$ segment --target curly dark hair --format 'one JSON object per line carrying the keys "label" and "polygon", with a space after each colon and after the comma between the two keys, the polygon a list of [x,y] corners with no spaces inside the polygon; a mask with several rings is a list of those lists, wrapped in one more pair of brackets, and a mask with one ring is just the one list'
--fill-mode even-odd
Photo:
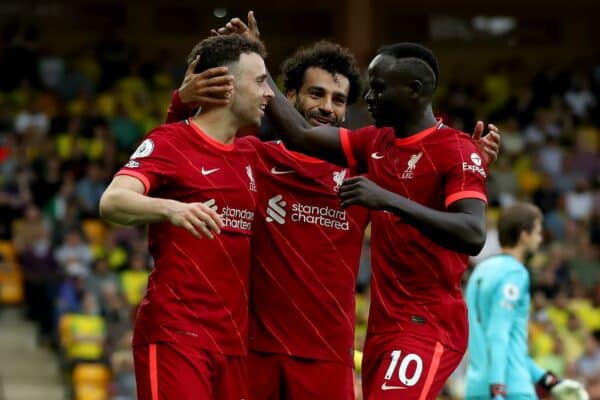
{"label": "curly dark hair", "polygon": [[249,39],[240,35],[235,34],[231,35],[225,35],[210,37],[201,41],[195,45],[188,56],[187,60],[189,65],[194,60],[197,55],[200,55],[200,59],[194,71],[198,73],[208,69],[225,65],[239,60],[241,54],[246,53],[258,53],[262,58],[266,57],[266,51],[264,46],[261,42]]}
{"label": "curly dark hair", "polygon": [[317,67],[327,71],[332,74],[340,74],[348,78],[349,82],[349,92],[347,100],[347,104],[353,104],[357,99],[361,90],[361,83],[360,74],[355,57],[348,49],[337,44],[322,40],[310,47],[300,49],[283,63],[282,70],[284,77],[284,86],[286,91],[293,90],[299,91],[303,84],[305,71],[309,68],[313,67]]}

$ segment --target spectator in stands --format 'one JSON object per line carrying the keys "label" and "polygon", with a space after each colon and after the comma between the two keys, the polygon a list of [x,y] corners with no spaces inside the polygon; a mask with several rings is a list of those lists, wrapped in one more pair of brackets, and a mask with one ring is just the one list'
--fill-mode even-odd
{"label": "spectator in stands", "polygon": [[58,247],[55,254],[56,259],[60,266],[65,272],[69,273],[69,268],[75,265],[80,266],[86,271],[86,275],[90,271],[92,258],[92,254],[90,246],[83,241],[82,235],[78,229],[71,229],[67,234],[63,244]]}
{"label": "spectator in stands", "polygon": [[593,331],[586,339],[584,353],[576,362],[576,370],[578,375],[587,379],[597,379],[600,375],[600,331]]}

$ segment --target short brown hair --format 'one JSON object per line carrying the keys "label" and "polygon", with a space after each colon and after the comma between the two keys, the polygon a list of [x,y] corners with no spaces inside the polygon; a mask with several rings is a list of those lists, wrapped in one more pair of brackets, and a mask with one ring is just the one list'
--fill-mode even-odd
{"label": "short brown hair", "polygon": [[241,35],[235,34],[230,35],[222,35],[207,38],[196,44],[190,53],[187,60],[189,65],[199,54],[200,60],[195,69],[196,74],[208,69],[221,66],[238,61],[241,54],[248,53],[258,53],[262,58],[266,57],[266,51],[264,46],[261,42],[249,39]]}
{"label": "short brown hair", "polygon": [[501,211],[498,222],[498,234],[501,247],[514,247],[518,242],[522,231],[530,233],[532,232],[536,220],[542,220],[543,216],[539,208],[532,204],[528,203],[515,203]]}

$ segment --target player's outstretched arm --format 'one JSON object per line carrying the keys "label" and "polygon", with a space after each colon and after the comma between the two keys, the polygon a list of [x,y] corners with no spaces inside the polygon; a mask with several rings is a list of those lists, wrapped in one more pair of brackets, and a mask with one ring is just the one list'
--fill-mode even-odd
{"label": "player's outstretched arm", "polygon": [[144,185],[136,178],[125,175],[118,175],[113,180],[102,195],[100,202],[100,215],[107,221],[123,225],[134,225],[168,221],[174,225],[185,229],[198,238],[205,237],[214,238],[214,234],[219,234],[223,224],[219,215],[209,207],[201,203],[185,203],[169,199],[155,198],[144,195]]}
{"label": "player's outstretched arm", "polygon": [[198,108],[209,106],[216,106],[228,104],[233,95],[233,76],[229,74],[227,67],[217,67],[208,69],[200,73],[194,72],[200,58],[198,55],[188,66],[184,79],[180,87],[173,93],[172,100],[167,113],[166,123],[170,123],[177,122],[193,115],[197,112]]}
{"label": "player's outstretched arm", "polygon": [[346,207],[353,205],[360,205],[370,209],[387,211],[397,215],[418,229],[439,245],[463,253],[474,255],[478,254],[483,246],[486,237],[485,214],[485,203],[477,199],[464,199],[456,201],[449,206],[448,211],[439,211],[425,206],[382,188],[364,176],[359,176],[345,180],[340,190],[341,206]]}
{"label": "player's outstretched arm", "polygon": [[[281,92],[269,73],[268,82],[275,94],[267,108],[267,112],[279,136],[290,149],[304,153],[346,167],[347,163],[341,142],[339,128],[326,126],[312,127],[305,119],[291,104]],[[248,25],[238,18],[233,18],[224,26],[216,30],[211,30],[212,35],[240,34],[254,40],[261,40],[257,22],[252,10],[248,14]]]}

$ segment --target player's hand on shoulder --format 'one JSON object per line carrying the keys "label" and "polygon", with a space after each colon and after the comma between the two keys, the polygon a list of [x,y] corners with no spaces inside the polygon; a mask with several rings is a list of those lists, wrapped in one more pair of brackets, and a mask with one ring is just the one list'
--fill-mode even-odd
{"label": "player's hand on shoulder", "polygon": [[357,176],[344,180],[339,192],[341,200],[342,209],[352,205],[360,205],[370,209],[380,210],[385,208],[388,204],[388,200],[390,193],[367,178],[363,176]]}
{"label": "player's hand on shoulder", "polygon": [[473,132],[473,138],[479,151],[482,155],[487,165],[489,165],[497,159],[500,147],[500,142],[501,140],[498,128],[493,124],[488,124],[488,134],[482,137],[484,130],[484,124],[482,121],[478,121]]}
{"label": "player's hand on shoulder", "polygon": [[199,54],[189,65],[182,83],[178,91],[182,103],[191,108],[224,105],[228,104],[233,95],[234,86],[233,85],[234,77],[228,73],[227,67],[219,67],[211,68],[199,73],[194,72],[197,65],[200,60]]}
{"label": "player's hand on shoulder", "polygon": [[243,35],[250,39],[255,40],[260,40],[260,34],[257,23],[253,11],[249,11],[248,16],[248,24],[244,23],[241,19],[237,18],[233,18],[223,27],[216,29],[211,30],[211,35],[219,35],[238,34]]}
{"label": "player's hand on shoulder", "polygon": [[214,234],[220,234],[223,223],[221,218],[217,212],[203,203],[186,203],[175,201],[171,201],[167,211],[167,219],[174,225],[185,229],[198,238],[206,237],[210,239],[214,239]]}

